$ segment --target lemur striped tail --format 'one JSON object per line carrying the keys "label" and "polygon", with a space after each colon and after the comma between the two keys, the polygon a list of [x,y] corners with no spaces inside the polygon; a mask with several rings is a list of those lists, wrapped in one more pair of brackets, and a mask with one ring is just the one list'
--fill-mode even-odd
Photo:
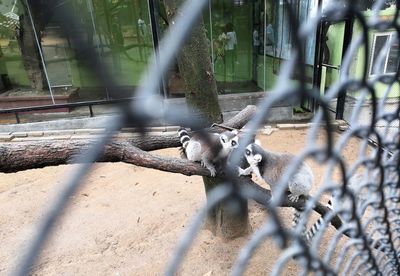
{"label": "lemur striped tail", "polygon": [[186,149],[188,144],[190,140],[190,135],[189,137],[188,132],[186,128],[181,127],[178,131],[179,138],[182,145],[182,147],[180,149],[180,153],[182,158],[187,158],[186,152],[185,149]]}
{"label": "lemur striped tail", "polygon": [[181,127],[178,131],[179,138],[183,148],[186,149],[187,145],[190,140],[190,136],[188,135],[188,131],[184,128]]}
{"label": "lemur striped tail", "polygon": [[[294,213],[292,223],[293,221],[293,229],[295,229],[299,223],[301,218],[302,212],[301,210],[295,209],[295,211]],[[307,234],[307,231],[306,226],[303,226],[302,233],[303,238],[305,238]]]}
{"label": "lemur striped tail", "polygon": [[[303,236],[307,243],[310,243],[316,234],[321,230],[321,226],[322,226],[324,222],[324,218],[323,217],[319,217],[317,221],[312,225],[308,231],[307,231],[305,226],[304,229]],[[296,209],[293,220],[293,227],[296,227],[300,220],[301,212],[297,210]],[[325,206],[328,208],[332,210],[332,200],[329,200],[327,205]]]}
{"label": "lemur striped tail", "polygon": [[322,217],[320,217],[311,227],[306,233],[305,236],[305,238],[307,242],[311,242],[313,238],[318,232],[321,228],[321,227],[324,222],[324,218]]}

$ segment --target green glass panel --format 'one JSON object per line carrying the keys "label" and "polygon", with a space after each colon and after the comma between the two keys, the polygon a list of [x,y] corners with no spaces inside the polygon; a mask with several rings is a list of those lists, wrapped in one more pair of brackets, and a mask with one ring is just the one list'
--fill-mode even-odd
{"label": "green glass panel", "polygon": [[254,5],[253,1],[210,1],[209,9],[204,14],[204,20],[207,31],[207,35],[210,41],[210,50],[219,92],[222,93],[232,93],[241,92],[258,91],[259,89],[253,81],[254,79],[253,65],[255,60],[253,53],[253,35],[254,13]]}
{"label": "green glass panel", "polygon": [[[150,56],[153,52],[153,45],[147,0],[128,1],[124,0],[74,0],[69,2],[73,11],[75,19],[82,23],[83,28],[75,31],[74,35],[80,36],[96,53],[99,59],[108,70],[116,84],[127,89],[128,93],[119,94],[114,97],[130,97],[138,84],[141,76],[145,69]],[[92,68],[86,68],[79,58],[86,57],[80,52],[74,52],[71,47],[71,38],[64,35],[54,17],[49,19],[44,29],[42,39],[42,46],[49,73],[49,78],[52,86],[71,86],[81,88],[76,100],[80,101],[84,100],[103,99],[109,96],[102,86],[100,81],[93,73]]]}
{"label": "green glass panel", "polygon": [[23,64],[21,52],[16,38],[16,34],[19,24],[19,16],[18,6],[15,0],[4,0],[0,2],[0,73],[6,85],[14,87],[29,87],[28,77]]}

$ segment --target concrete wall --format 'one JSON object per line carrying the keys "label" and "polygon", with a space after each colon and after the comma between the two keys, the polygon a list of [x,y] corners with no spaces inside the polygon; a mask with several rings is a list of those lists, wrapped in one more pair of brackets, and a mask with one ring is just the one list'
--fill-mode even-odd
{"label": "concrete wall", "polygon": [[[0,125],[0,132],[5,133],[9,132],[28,131],[39,131],[69,129],[71,129],[105,128],[108,118],[117,110],[113,109],[111,113],[111,109],[104,106],[102,113],[104,115],[99,115],[92,118],[80,118],[66,119],[52,120],[49,114],[49,121],[21,124],[16,124]],[[265,94],[265,92],[253,92],[251,93],[230,94],[224,95],[219,95],[219,101],[225,121],[231,118],[248,105],[256,105]],[[275,103],[272,107],[267,118],[265,118],[265,122],[272,123],[285,122],[293,120],[293,105],[288,99]],[[184,98],[179,98],[175,99],[168,99],[164,101],[167,108],[174,108],[174,106],[178,106],[186,105],[186,102]],[[153,122],[152,125],[163,125],[163,122]]]}

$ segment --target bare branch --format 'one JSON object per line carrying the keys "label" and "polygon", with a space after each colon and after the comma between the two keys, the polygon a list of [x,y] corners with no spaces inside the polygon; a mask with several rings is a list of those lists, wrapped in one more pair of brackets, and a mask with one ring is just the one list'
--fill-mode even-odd
{"label": "bare branch", "polygon": [[114,142],[106,146],[105,150],[104,155],[101,161],[106,161],[108,162],[114,158],[118,157],[119,161],[143,167],[155,169],[173,173],[178,173],[183,174],[189,176],[193,175],[210,176],[208,169],[204,168],[198,163],[193,162],[185,159],[181,159],[169,157],[161,156],[144,151],[138,148],[132,146],[127,142]]}

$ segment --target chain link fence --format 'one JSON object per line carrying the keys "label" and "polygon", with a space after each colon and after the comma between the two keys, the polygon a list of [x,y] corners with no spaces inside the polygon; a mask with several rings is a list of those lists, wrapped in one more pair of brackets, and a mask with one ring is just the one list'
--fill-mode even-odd
{"label": "chain link fence", "polygon": [[[194,218],[178,245],[166,270],[166,275],[174,275],[207,216],[207,212],[223,200],[246,200],[253,199],[264,203],[270,214],[269,218],[262,227],[253,233],[248,242],[242,249],[232,270],[232,275],[242,275],[253,253],[265,239],[272,239],[282,251],[271,272],[276,276],[293,259],[301,264],[302,270],[301,275],[312,273],[327,275],[357,275],[361,274],[376,275],[400,275],[399,248],[400,236],[399,181],[400,151],[399,130],[399,101],[392,89],[398,90],[398,54],[394,57],[396,70],[393,74],[376,73],[371,78],[366,61],[361,73],[355,76],[351,70],[352,62],[359,48],[365,47],[364,60],[369,60],[370,41],[368,37],[370,30],[392,30],[394,37],[376,57],[377,67],[384,62],[385,54],[391,45],[398,45],[400,4],[397,0],[395,15],[382,21],[377,12],[386,1],[376,1],[370,18],[366,19],[353,1],[331,1],[326,8],[299,25],[294,21],[290,23],[294,34],[291,57],[282,68],[277,82],[271,93],[259,102],[258,110],[248,125],[248,131],[231,158],[231,169],[235,170],[251,137],[264,121],[274,103],[284,98],[311,99],[317,103],[318,108],[313,119],[313,125],[308,134],[306,147],[288,166],[280,181],[273,199],[267,200],[254,188],[239,185],[234,174],[228,176],[226,183],[210,192],[207,203]],[[80,186],[82,178],[90,171],[92,163],[99,157],[105,144],[110,141],[112,132],[118,130],[128,123],[145,127],[152,121],[161,119],[173,125],[182,125],[196,128],[198,123],[186,110],[175,109],[164,109],[162,99],[158,94],[158,85],[208,1],[202,0],[188,0],[181,6],[181,11],[165,36],[160,46],[158,63],[150,62],[147,72],[142,78],[140,87],[136,93],[137,99],[127,107],[121,107],[120,115],[112,117],[108,123],[110,135],[103,136],[83,155],[75,157],[81,164],[66,182],[64,190],[54,202],[50,211],[41,224],[38,231],[18,268],[17,275],[29,275],[43,246],[71,197]],[[305,84],[305,66],[302,46],[309,36],[313,36],[322,17],[336,21],[349,16],[354,17],[361,27],[361,32],[355,35],[341,65],[340,77],[323,96],[318,89],[308,89]],[[278,211],[286,197],[287,183],[305,158],[326,164],[326,172],[317,192],[312,195],[305,204],[297,226],[293,229],[284,227]],[[69,33],[72,47],[86,65],[98,78],[111,95],[121,88],[114,83],[110,73],[98,60],[98,56],[75,31],[81,27],[69,10],[60,5],[56,15],[64,32]],[[344,93],[348,94],[344,115],[350,126],[336,142],[333,138],[334,132],[329,113],[330,102]],[[304,239],[304,230],[316,204],[325,193],[331,195],[332,204],[323,218],[314,237],[308,242]],[[360,138],[361,148],[359,156],[353,164],[346,164],[342,156],[343,149],[354,136]],[[326,252],[319,251],[322,237],[328,226],[338,216],[342,219],[342,224],[331,238]],[[316,143],[317,134],[321,128],[325,130],[326,140],[322,146]],[[376,85],[387,85],[387,93],[377,95]],[[333,171],[339,167],[340,180],[333,177]],[[345,243],[337,243],[344,234],[348,237]],[[373,150],[367,150],[371,142],[375,144]],[[294,76],[301,81],[293,84]],[[338,251],[336,258],[331,257]]]}

